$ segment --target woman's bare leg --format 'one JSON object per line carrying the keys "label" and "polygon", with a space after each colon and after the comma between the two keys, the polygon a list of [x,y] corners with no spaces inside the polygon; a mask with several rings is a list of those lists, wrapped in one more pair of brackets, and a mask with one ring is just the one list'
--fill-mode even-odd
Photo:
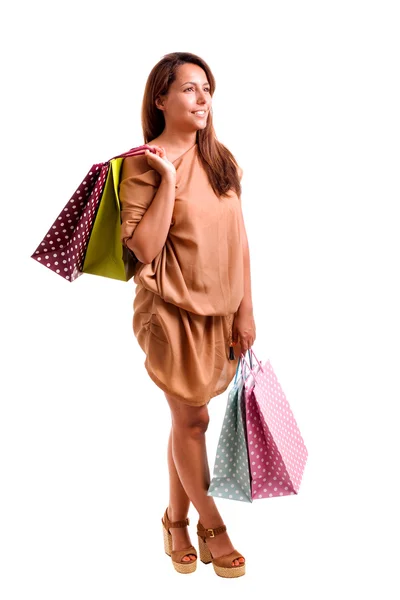
{"label": "woman's bare leg", "polygon": [[[167,514],[170,521],[184,520],[187,516],[189,511],[190,501],[183,487],[178,475],[173,458],[172,451],[172,426],[168,442],[168,457],[169,479],[170,486],[169,503]],[[189,547],[191,543],[187,528],[171,528],[170,530],[172,537],[172,546],[173,550],[180,550]],[[183,557],[182,562],[189,562],[196,559],[196,555],[190,554]]]}
{"label": "woman's bare leg", "polygon": [[[186,404],[166,393],[165,394],[171,410],[172,424],[172,455],[178,477],[187,495],[199,514],[199,519],[205,528],[215,528],[223,524],[223,520],[212,497],[206,495],[210,482],[210,478],[205,439],[205,435],[209,421],[209,417],[207,405],[195,407]],[[234,548],[226,532],[213,538],[207,538],[207,544],[214,558],[233,552]],[[232,566],[238,566],[243,563],[245,559],[241,558],[232,562]]]}

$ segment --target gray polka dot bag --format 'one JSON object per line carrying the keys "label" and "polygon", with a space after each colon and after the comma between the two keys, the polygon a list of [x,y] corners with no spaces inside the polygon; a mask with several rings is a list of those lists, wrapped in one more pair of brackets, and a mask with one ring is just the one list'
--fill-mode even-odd
{"label": "gray polka dot bag", "polygon": [[243,367],[240,368],[241,359],[239,359],[233,386],[229,392],[225,414],[217,448],[212,478],[207,492],[209,496],[231,499],[244,502],[252,502],[249,462],[246,439],[245,420],[244,387]]}
{"label": "gray polka dot bag", "polygon": [[133,275],[137,259],[119,240],[120,224],[120,208],[118,194],[119,176],[124,157],[144,154],[146,148],[154,153],[156,149],[145,144],[134,148],[103,163],[94,164],[31,256],[35,260],[71,283],[84,273],[128,281]]}

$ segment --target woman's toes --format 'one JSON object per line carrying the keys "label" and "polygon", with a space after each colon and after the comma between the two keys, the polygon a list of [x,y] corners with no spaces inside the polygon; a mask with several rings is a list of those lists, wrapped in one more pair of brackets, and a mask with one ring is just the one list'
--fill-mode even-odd
{"label": "woman's toes", "polygon": [[245,559],[242,557],[241,557],[238,559],[241,564],[245,563]]}
{"label": "woman's toes", "polygon": [[196,556],[191,554],[187,555],[185,555],[182,560],[185,562],[191,562],[195,560],[196,560]]}

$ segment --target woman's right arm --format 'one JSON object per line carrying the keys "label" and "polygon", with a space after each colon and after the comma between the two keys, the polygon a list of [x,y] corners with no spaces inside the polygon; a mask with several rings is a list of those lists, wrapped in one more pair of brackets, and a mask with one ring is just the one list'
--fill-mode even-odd
{"label": "woman's right arm", "polygon": [[166,241],[171,224],[172,217],[175,200],[175,188],[176,176],[173,172],[163,175],[158,189],[150,205],[137,225],[131,238],[126,241],[126,246],[133,251],[138,260],[143,263],[151,263],[154,258],[160,253]]}
{"label": "woman's right arm", "polygon": [[175,200],[176,169],[168,159],[164,147],[154,145],[155,154],[146,149],[144,157],[126,158],[123,163],[119,187],[119,192],[121,207],[121,240],[124,245],[134,252],[137,259],[143,263],[150,263],[161,251],[166,241],[170,227]]}

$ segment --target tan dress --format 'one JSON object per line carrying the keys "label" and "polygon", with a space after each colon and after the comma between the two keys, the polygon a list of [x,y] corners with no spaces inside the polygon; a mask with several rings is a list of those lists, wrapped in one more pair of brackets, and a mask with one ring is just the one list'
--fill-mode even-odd
{"label": "tan dress", "polygon": [[[186,404],[200,406],[208,403],[211,398],[224,392],[234,377],[240,352],[239,344],[235,346],[235,360],[229,359],[233,317],[244,295],[243,254],[240,223],[240,199],[232,189],[228,197],[218,198],[213,191],[199,157],[197,143],[173,162],[176,169],[176,195],[170,229],[163,249],[150,264],[138,263],[134,277],[136,291],[133,306],[133,331],[146,357],[145,366],[150,377],[161,389]],[[144,155],[125,158],[122,169],[119,190],[122,212],[121,240],[124,244],[131,236],[156,194],[161,178],[157,171],[150,168]]]}

